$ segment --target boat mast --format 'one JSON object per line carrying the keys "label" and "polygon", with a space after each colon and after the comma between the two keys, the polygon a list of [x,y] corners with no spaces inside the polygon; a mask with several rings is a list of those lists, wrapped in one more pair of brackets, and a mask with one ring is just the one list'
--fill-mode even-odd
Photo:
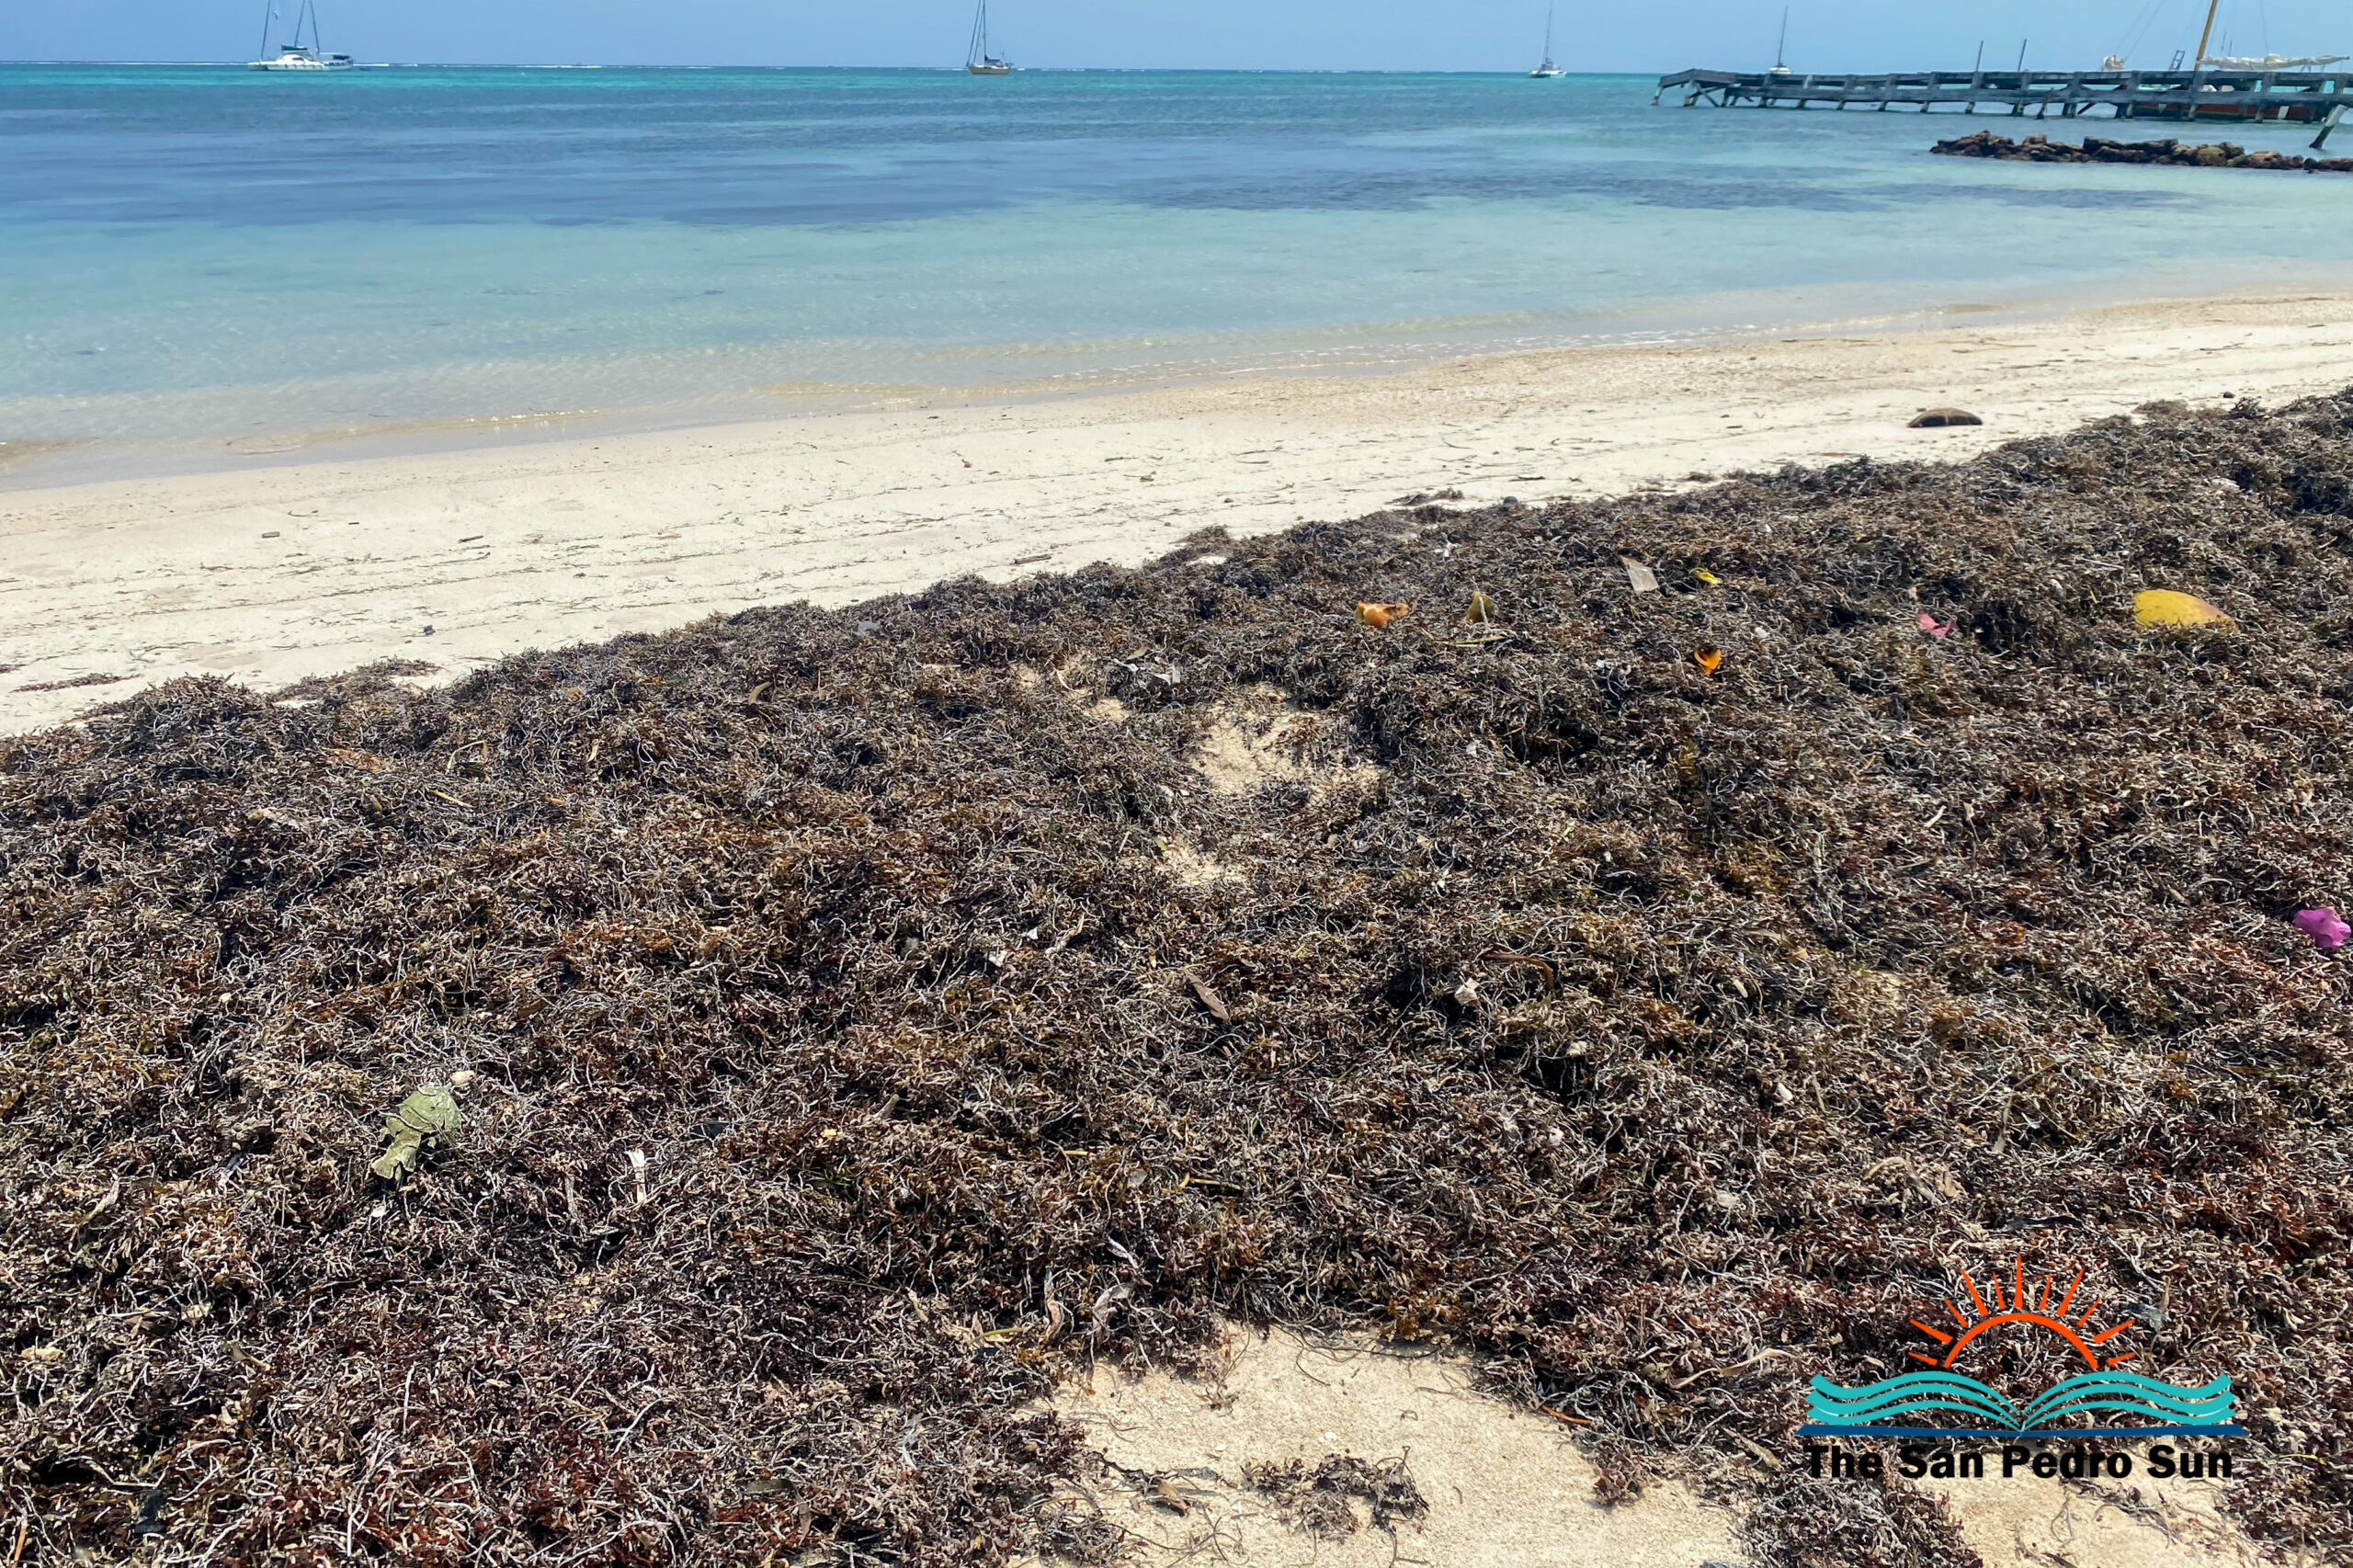
{"label": "boat mast", "polygon": [[968,64],[980,62],[987,57],[986,15],[986,0],[977,0],[975,18],[968,51]]}
{"label": "boat mast", "polygon": [[1785,6],[1776,52],[1776,71],[1787,71],[1785,59],[1787,32],[1790,8]]}
{"label": "boat mast", "polygon": [[2210,6],[2192,70],[2202,70],[2207,58],[2208,49],[2219,8],[2220,0],[2210,0]]}
{"label": "boat mast", "polygon": [[264,10],[263,29],[256,58],[267,60],[271,24],[275,17],[276,0],[265,0]]}
{"label": "boat mast", "polygon": [[1553,37],[1554,7],[1553,4],[1548,4],[1547,21],[1542,57],[1543,62],[1549,65],[1552,59],[1551,51]]}

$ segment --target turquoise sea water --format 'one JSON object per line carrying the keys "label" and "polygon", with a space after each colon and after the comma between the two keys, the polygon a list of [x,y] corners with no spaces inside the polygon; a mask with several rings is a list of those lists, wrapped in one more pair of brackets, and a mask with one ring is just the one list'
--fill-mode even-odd
{"label": "turquoise sea water", "polygon": [[[939,72],[389,69],[306,78],[216,67],[0,66],[0,439],[183,443],[332,429],[380,430],[539,411],[628,412],[650,420],[719,416],[897,388],[1051,388],[1276,368],[1376,367],[1438,354],[1887,317],[1949,307],[2209,290],[2353,272],[2353,177],[1997,164],[1929,157],[1930,142],[1972,127],[1957,116],[1654,108],[1650,79],[1242,74],[1028,73],[994,80]],[[2234,132],[2248,144],[2300,148],[2308,131]]]}

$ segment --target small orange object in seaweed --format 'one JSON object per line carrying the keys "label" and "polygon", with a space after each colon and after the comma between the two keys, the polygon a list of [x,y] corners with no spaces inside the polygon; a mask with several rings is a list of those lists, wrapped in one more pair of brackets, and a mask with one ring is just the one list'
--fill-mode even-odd
{"label": "small orange object in seaweed", "polygon": [[1713,675],[1723,659],[1722,650],[1715,648],[1702,648],[1692,653],[1692,658],[1703,673]]}
{"label": "small orange object in seaweed", "polygon": [[1410,604],[1358,602],[1356,607],[1357,616],[1367,624],[1377,629],[1383,629],[1393,619],[1404,618],[1411,613]]}

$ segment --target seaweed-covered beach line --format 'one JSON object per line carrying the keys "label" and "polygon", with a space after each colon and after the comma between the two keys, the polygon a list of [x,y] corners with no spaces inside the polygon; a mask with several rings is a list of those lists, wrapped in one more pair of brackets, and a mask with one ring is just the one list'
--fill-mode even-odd
{"label": "seaweed-covered beach line", "polygon": [[[1471,501],[1584,499],[1790,461],[1961,458],[2006,439],[2057,434],[2158,398],[2276,403],[2335,390],[2353,352],[2353,291],[2327,274],[2226,294],[2137,301],[2048,300],[2010,312],[1966,300],[1901,319],[1838,319],[1779,334],[1537,351],[1297,378],[1269,374],[1159,388],[1036,388],[1009,403],[922,389],[835,389],[873,404],[847,410],[779,395],[774,419],[620,434],[528,419],[411,435],[421,449],[350,439],[355,432],[275,432],[179,457],[216,471],[106,479],[108,449],[0,441],[0,735],[61,723],[97,701],[185,674],[270,687],[394,658],[430,663],[446,681],[521,651],[670,630],[708,615],[797,599],[835,607],[972,573],[995,577],[1101,561],[1142,565],[1207,522],[1245,536],[1373,511],[1407,494],[1459,490]],[[1975,430],[1905,428],[1917,412],[1955,403],[1985,418]]]}
{"label": "seaweed-covered beach line", "polygon": [[[2288,1560],[2345,1556],[2353,1414],[2346,967],[2291,923],[2299,909],[2353,906],[2353,392],[2277,409],[2159,405],[1949,466],[1858,460],[1590,504],[1405,508],[1241,541],[1206,531],[1149,567],[938,587],[844,609],[770,608],[506,662],[431,692],[379,667],[268,694],[186,679],[0,749],[0,1288],[14,1407],[0,1433],[0,1541],[23,1560],[956,1563],[1111,1556],[1118,1533],[1082,1502],[1087,1451],[1037,1400],[1088,1362],[1184,1367],[1229,1319],[1365,1329],[1469,1354],[1501,1392],[1572,1424],[1607,1499],[1673,1472],[1741,1509],[1754,1564],[1972,1562],[1932,1502],[1870,1481],[1808,1477],[1793,1433],[1813,1373],[1859,1385],[1899,1369],[1953,1272],[2085,1270],[2137,1312],[2143,1364],[2183,1382],[2230,1373],[2249,1433],[2223,1507]],[[463,1119],[378,1176],[388,1114],[438,1084]],[[2145,587],[2200,595],[2229,619],[2153,631],[2131,609]],[[2037,1343],[2006,1341],[1972,1371],[2040,1388],[2063,1365]],[[1358,602],[1413,607],[1376,629]]]}

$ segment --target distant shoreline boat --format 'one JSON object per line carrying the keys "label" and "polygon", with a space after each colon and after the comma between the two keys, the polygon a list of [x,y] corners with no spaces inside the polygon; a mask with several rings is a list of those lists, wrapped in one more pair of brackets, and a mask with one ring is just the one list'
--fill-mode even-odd
{"label": "distant shoreline boat", "polygon": [[1542,79],[1557,78],[1565,74],[1554,62],[1552,54],[1554,17],[1554,6],[1548,4],[1544,44],[1541,63],[1529,73],[1530,78]]}
{"label": "distant shoreline boat", "polygon": [[966,69],[970,74],[977,75],[1002,75],[1011,74],[1013,67],[1010,62],[995,57],[990,51],[987,34],[987,0],[977,0],[976,12],[969,45]]}
{"label": "distant shoreline boat", "polygon": [[[248,62],[248,70],[276,72],[326,72],[354,69],[352,56],[324,51],[313,0],[303,0],[291,41],[281,44],[274,56],[268,51],[271,23],[277,19],[276,0],[267,0],[259,57]],[[309,26],[312,41],[307,47],[301,41],[305,21]]]}
{"label": "distant shoreline boat", "polygon": [[350,70],[356,67],[351,56],[345,54],[323,54],[315,50],[289,44],[281,46],[279,53],[275,57],[249,62],[248,70],[280,72],[309,72]]}

